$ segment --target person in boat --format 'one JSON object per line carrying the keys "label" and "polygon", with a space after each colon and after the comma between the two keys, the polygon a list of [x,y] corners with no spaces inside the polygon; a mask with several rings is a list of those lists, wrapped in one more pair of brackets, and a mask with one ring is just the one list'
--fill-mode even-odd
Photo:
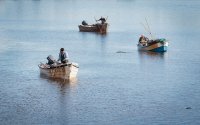
{"label": "person in boat", "polygon": [[143,35],[141,35],[139,39],[139,43],[143,45],[144,46],[145,44],[146,46],[149,40],[148,38]]}
{"label": "person in boat", "polygon": [[144,41],[148,41],[149,39],[143,35],[141,35],[139,39],[139,42]]}
{"label": "person in boat", "polygon": [[68,53],[64,51],[64,48],[61,48],[60,51],[59,55],[59,59],[56,61],[61,61],[61,63],[67,63],[68,61]]}
{"label": "person in boat", "polygon": [[103,17],[102,17],[98,20],[96,21],[101,21],[101,24],[104,24],[106,21],[107,20]]}

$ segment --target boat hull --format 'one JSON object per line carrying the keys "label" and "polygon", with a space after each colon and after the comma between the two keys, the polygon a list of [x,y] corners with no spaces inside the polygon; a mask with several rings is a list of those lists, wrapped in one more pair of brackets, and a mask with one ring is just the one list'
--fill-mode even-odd
{"label": "boat hull", "polygon": [[101,24],[87,25],[79,25],[78,28],[79,26],[79,31],[82,32],[93,32],[106,33],[107,31],[107,25],[108,25],[106,22],[105,24]]}
{"label": "boat hull", "polygon": [[150,45],[146,45],[144,46],[140,44],[138,44],[138,50],[145,51],[161,52],[166,52],[168,47],[168,42],[157,42],[155,43]]}
{"label": "boat hull", "polygon": [[73,63],[69,64],[68,64],[55,67],[47,67],[47,65],[46,64],[42,64],[38,65],[40,70],[40,74],[43,75],[47,76],[48,77],[54,78],[67,79],[71,79],[76,78],[78,72],[78,68],[79,68],[77,64]]}

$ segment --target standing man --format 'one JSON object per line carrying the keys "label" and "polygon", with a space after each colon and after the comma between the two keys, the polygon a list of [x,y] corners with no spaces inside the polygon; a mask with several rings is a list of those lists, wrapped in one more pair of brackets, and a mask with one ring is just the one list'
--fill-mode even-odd
{"label": "standing man", "polygon": [[101,21],[101,24],[104,24],[106,21],[107,20],[103,17],[102,17],[98,20],[96,21]]}

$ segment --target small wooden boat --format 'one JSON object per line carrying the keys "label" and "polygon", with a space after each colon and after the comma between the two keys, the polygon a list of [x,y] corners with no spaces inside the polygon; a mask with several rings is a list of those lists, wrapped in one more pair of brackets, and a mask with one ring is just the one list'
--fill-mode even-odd
{"label": "small wooden boat", "polygon": [[166,40],[167,39],[155,39],[157,40],[153,40],[143,41],[143,40],[139,42],[137,46],[138,46],[138,50],[146,51],[161,52],[166,52],[167,51],[168,43]]}
{"label": "small wooden boat", "polygon": [[86,25],[79,25],[78,28],[79,26],[79,31],[82,32],[98,32],[102,34],[106,33],[107,31],[107,29],[108,23],[103,23],[105,24],[96,23],[98,24]]}
{"label": "small wooden boat", "polygon": [[[102,34],[105,34],[107,31],[108,23],[106,22],[107,20],[107,18],[102,17],[98,20],[95,19],[97,23],[96,24],[88,25],[85,20],[83,20],[81,25],[77,26],[79,27],[79,31],[82,32],[98,32]],[[99,20],[100,22],[101,23],[98,22]]]}
{"label": "small wooden boat", "polygon": [[75,63],[71,62],[73,63],[60,64],[56,64],[56,63],[51,65],[45,64],[42,63],[38,65],[39,69],[40,69],[40,73],[43,75],[53,78],[69,79],[75,78],[77,75],[79,67],[77,63]]}

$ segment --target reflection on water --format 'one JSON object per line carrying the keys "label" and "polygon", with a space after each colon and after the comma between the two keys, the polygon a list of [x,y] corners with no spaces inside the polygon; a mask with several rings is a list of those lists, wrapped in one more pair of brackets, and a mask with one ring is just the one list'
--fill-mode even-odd
{"label": "reflection on water", "polygon": [[91,38],[95,41],[100,41],[105,42],[107,39],[108,34],[102,34],[95,32],[79,32],[79,35],[81,35],[82,42],[83,41],[91,40]]}
{"label": "reflection on water", "polygon": [[57,84],[62,88],[64,88],[69,85],[72,86],[74,86],[77,82],[77,78],[69,79],[61,79],[49,77],[45,75],[41,74],[40,73],[40,78],[43,79],[47,80],[49,83],[53,83]]}
{"label": "reflection on water", "polygon": [[75,93],[76,95],[76,89],[75,89],[77,82],[77,78],[71,79],[65,79],[51,78],[46,76],[42,74],[40,74],[40,78],[47,81],[47,83],[52,84],[57,86],[58,90],[57,89],[58,95],[55,97],[57,98],[56,102],[53,102],[57,104],[56,111],[58,116],[55,117],[57,117],[56,119],[57,123],[62,124],[67,124],[69,119],[67,113],[68,115],[70,111],[68,107],[70,107],[70,101],[71,95],[72,97]]}
{"label": "reflection on water", "polygon": [[151,69],[150,67],[153,67],[158,69],[161,68],[161,69],[163,68],[165,64],[165,60],[167,56],[168,53],[166,52],[162,53],[158,53],[149,51],[138,51],[138,58],[140,63],[142,67],[146,66],[146,68],[150,70],[155,71],[155,69]]}
{"label": "reflection on water", "polygon": [[100,34],[102,33],[94,32],[80,32],[79,30],[79,34],[83,35],[82,36],[82,38],[84,38],[88,36],[92,36],[92,35],[103,38],[107,38],[105,37],[109,34],[108,33]]}
{"label": "reflection on water", "polygon": [[164,59],[167,54],[167,52],[158,53],[158,52],[144,51],[138,51],[138,56],[141,58],[147,57],[150,58],[156,58],[159,59],[157,58]]}

